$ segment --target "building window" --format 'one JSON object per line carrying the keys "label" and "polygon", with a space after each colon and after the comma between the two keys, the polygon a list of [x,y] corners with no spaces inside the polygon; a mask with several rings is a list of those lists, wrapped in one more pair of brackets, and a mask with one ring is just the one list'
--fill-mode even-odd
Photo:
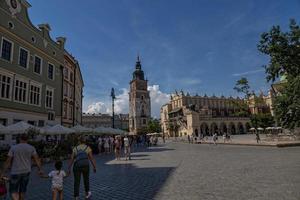
{"label": "building window", "polygon": [[42,59],[40,57],[36,56],[35,55],[34,66],[34,72],[40,74],[41,74],[42,64]]}
{"label": "building window", "polygon": [[41,104],[41,87],[36,85],[30,85],[29,103],[32,105],[40,106]]}
{"label": "building window", "polygon": [[28,62],[29,52],[23,48],[20,48],[19,57],[19,65],[24,68],[27,68],[28,64]]}
{"label": "building window", "polygon": [[54,80],[54,66],[51,64],[49,64],[48,67],[48,78],[52,80]]}
{"label": "building window", "polygon": [[39,120],[38,123],[38,127],[44,127],[45,123],[45,121],[43,120]]}
{"label": "building window", "polygon": [[69,96],[72,100],[74,96],[74,94],[73,88],[71,88],[70,86],[70,94]]}
{"label": "building window", "polygon": [[2,40],[1,53],[1,58],[2,58],[10,62],[11,60],[12,62],[12,57],[13,43],[3,38]]}
{"label": "building window", "polygon": [[67,97],[68,97],[68,83],[64,81],[64,86],[63,84],[64,92],[64,96]]}
{"label": "building window", "polygon": [[69,73],[68,68],[65,67],[64,70],[64,78],[68,80]]}
{"label": "building window", "polygon": [[10,98],[11,91],[10,93],[11,89],[11,84],[12,80],[11,77],[10,77],[0,74],[0,98],[6,99],[10,99],[11,97]]}
{"label": "building window", "polygon": [[11,29],[14,29],[14,25],[13,22],[9,21],[8,23],[8,27]]}
{"label": "building window", "polygon": [[53,98],[54,100],[53,96],[54,98],[54,93],[53,89],[46,88],[46,108],[53,108]]}
{"label": "building window", "polygon": [[67,102],[64,102],[63,115],[64,118],[67,119],[68,110],[68,106]]}
{"label": "building window", "polygon": [[55,119],[55,113],[53,112],[48,112],[48,120],[50,121],[54,121]]}
{"label": "building window", "polygon": [[73,119],[73,105],[69,105],[69,109],[70,107],[69,112],[69,119]]}
{"label": "building window", "polygon": [[0,124],[3,124],[1,125],[6,126],[7,124],[7,119],[5,118],[0,118]]}
{"label": "building window", "polygon": [[146,119],[143,119],[143,125],[146,125]]}
{"label": "building window", "polygon": [[36,122],[37,121],[33,121],[29,120],[27,123],[31,125],[35,126]]}
{"label": "building window", "polygon": [[73,79],[74,81],[73,76],[74,76],[72,72],[70,72],[70,80],[73,84]]}
{"label": "building window", "polygon": [[15,81],[14,94],[14,100],[18,102],[26,103],[27,101],[27,83],[23,81],[19,80],[17,80]]}

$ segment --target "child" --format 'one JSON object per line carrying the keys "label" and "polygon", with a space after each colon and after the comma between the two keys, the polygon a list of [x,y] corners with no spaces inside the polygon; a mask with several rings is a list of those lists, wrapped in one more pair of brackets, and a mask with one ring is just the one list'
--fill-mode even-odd
{"label": "child", "polygon": [[63,178],[69,176],[69,174],[66,174],[64,170],[62,170],[62,167],[63,165],[61,161],[57,161],[55,164],[55,168],[56,170],[51,171],[48,175],[44,175],[41,177],[46,178],[52,178],[52,200],[56,200],[58,195],[60,200],[63,200]]}

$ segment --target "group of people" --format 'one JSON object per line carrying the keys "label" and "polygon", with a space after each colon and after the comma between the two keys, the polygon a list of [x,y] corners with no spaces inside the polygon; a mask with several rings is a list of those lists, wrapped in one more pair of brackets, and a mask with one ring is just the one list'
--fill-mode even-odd
{"label": "group of people", "polygon": [[[192,134],[192,136],[188,135],[187,138],[188,136],[188,142],[191,143],[198,143],[198,137]],[[223,143],[231,141],[231,135],[226,132],[224,132],[223,135]],[[212,135],[211,140],[211,142],[216,145],[218,140],[218,133],[216,132]],[[205,136],[202,134],[200,134],[199,139],[199,143],[206,141],[208,141],[209,140],[207,135]]]}
{"label": "group of people", "polygon": [[[63,171],[63,161],[55,161],[54,169],[47,173],[45,173],[35,148],[28,143],[28,138],[27,134],[21,135],[19,144],[12,146],[8,152],[8,156],[0,175],[1,180],[9,181],[9,192],[13,200],[24,200],[31,173],[32,159],[34,160],[38,169],[38,175],[42,178],[51,178],[52,180],[51,188],[53,200],[57,200],[57,196],[61,200],[63,199],[63,186],[64,178],[70,176],[72,170],[74,178],[74,199],[79,200],[79,192],[81,176],[83,176],[83,179],[85,191],[85,198],[89,199],[92,194],[90,190],[89,180],[90,172],[90,164],[92,165],[93,171],[96,174],[96,163],[90,147],[86,145],[86,141],[85,137],[79,137],[79,144],[73,148],[72,154],[68,166],[67,171]],[[1,199],[7,194],[4,192],[5,188],[0,188],[3,193]],[[5,176],[9,168],[10,170],[10,176]]]}
{"label": "group of people", "polygon": [[133,142],[133,138],[130,137],[130,138],[126,136],[123,138],[119,136],[114,137],[110,136],[107,136],[103,137],[99,137],[98,140],[98,150],[99,154],[105,153],[106,154],[113,153],[114,151],[116,160],[121,160],[121,150],[124,149],[124,153],[125,157],[126,160],[130,159],[131,145],[132,147]]}
{"label": "group of people", "polygon": [[[24,200],[31,173],[32,160],[36,163],[38,175],[42,178],[47,179],[52,179],[51,183],[52,199],[54,200],[58,199],[63,200],[63,180],[73,174],[74,178],[74,199],[79,200],[79,192],[81,176],[83,176],[83,180],[85,192],[85,199],[90,199],[91,195],[89,180],[90,174],[90,164],[95,174],[97,170],[96,162],[93,156],[93,151],[87,144],[87,138],[83,136],[79,136],[79,144],[72,149],[72,154],[65,172],[63,169],[63,161],[56,161],[53,169],[49,172],[45,173],[36,150],[32,145],[28,144],[28,135],[23,133],[20,137],[19,143],[10,147],[7,160],[4,164],[2,171],[0,171],[0,200],[7,195],[5,184],[1,184],[1,182],[9,182],[9,192],[13,200]],[[101,137],[92,139],[97,143],[99,153],[102,154],[115,153],[116,160],[121,160],[121,150],[124,150],[124,155],[126,160],[130,159],[131,149],[134,147],[145,146],[152,146],[150,145],[158,142],[153,138],[145,135],[143,136],[124,137],[116,136],[115,137],[109,136]],[[9,168],[10,170],[9,176],[6,176]]]}

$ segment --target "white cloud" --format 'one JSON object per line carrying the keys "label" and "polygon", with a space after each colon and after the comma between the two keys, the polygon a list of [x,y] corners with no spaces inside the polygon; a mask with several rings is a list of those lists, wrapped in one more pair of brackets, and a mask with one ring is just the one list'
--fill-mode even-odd
{"label": "white cloud", "polygon": [[87,113],[106,113],[108,112],[108,108],[107,108],[105,103],[101,102],[96,102],[91,104],[90,104],[87,109],[86,112]]}
{"label": "white cloud", "polygon": [[[122,92],[120,95],[116,95],[115,105],[114,107],[115,113],[128,113],[129,111],[129,102],[128,89],[124,88],[123,87]],[[112,113],[111,106],[111,102],[109,103],[110,105],[108,111],[108,113]]]}
{"label": "white cloud", "polygon": [[159,85],[151,85],[153,86],[148,86],[148,90],[150,91],[151,104],[152,114],[153,116],[151,117],[159,118],[160,116],[160,109],[162,105],[168,103],[170,99],[170,94],[164,93],[159,89]]}
{"label": "white cloud", "polygon": [[265,71],[264,69],[260,69],[256,70],[248,71],[245,72],[232,74],[232,76],[242,76],[246,75],[259,73]]}
{"label": "white cloud", "polygon": [[[151,105],[152,113],[152,117],[159,118],[160,116],[160,109],[162,105],[168,102],[170,98],[170,94],[164,93],[160,90],[159,85],[151,85],[153,86],[148,86],[148,90],[150,91]],[[128,89],[124,88],[123,88],[121,94],[116,96],[115,105],[115,113],[128,113],[129,111],[129,102]],[[110,101],[104,102],[98,101],[100,102],[95,102],[89,105],[86,111],[84,112],[89,113],[107,113],[111,114],[111,103]]]}

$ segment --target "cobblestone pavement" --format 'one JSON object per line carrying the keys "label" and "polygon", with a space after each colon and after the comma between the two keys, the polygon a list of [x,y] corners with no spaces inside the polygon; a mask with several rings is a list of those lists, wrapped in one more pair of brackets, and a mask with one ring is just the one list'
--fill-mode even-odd
{"label": "cobblestone pavement", "polygon": [[[300,147],[283,148],[258,147],[190,144],[182,143],[170,143],[147,149],[140,149],[139,152],[134,153],[131,161],[113,161],[111,156],[107,155],[96,156],[98,166],[98,170],[96,174],[91,174],[91,189],[93,193],[92,200],[111,200],[115,199],[126,200],[128,199],[133,200],[155,199],[160,200],[228,200],[300,200]],[[39,179],[33,172],[28,190],[27,199],[32,200],[42,200],[51,199],[50,184],[50,180]],[[65,182],[64,191],[66,200],[72,199],[73,185],[73,177],[68,177]],[[49,171],[52,165],[45,165],[45,171]],[[83,187],[80,192],[83,193]]]}

